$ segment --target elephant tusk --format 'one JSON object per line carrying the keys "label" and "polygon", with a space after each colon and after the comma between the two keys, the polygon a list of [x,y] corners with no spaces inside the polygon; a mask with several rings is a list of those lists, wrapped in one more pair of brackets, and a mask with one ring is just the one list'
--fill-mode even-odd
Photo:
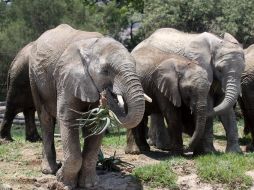
{"label": "elephant tusk", "polygon": [[152,103],[152,99],[147,95],[144,93],[144,99],[149,102]]}
{"label": "elephant tusk", "polygon": [[117,97],[119,104],[120,107],[124,107],[124,101],[122,96],[121,95],[117,95]]}

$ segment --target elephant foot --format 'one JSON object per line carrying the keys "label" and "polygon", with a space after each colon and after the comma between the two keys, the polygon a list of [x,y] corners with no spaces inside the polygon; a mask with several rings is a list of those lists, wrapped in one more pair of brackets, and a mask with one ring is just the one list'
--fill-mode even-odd
{"label": "elephant foot", "polygon": [[217,153],[217,152],[212,143],[207,146],[201,145],[196,147],[193,152],[193,155],[199,155],[208,154],[212,154]]}
{"label": "elephant foot", "polygon": [[12,137],[8,136],[9,137],[5,136],[0,136],[0,139],[6,142],[13,142],[14,140]]}
{"label": "elephant foot", "polygon": [[96,186],[97,184],[98,186],[99,181],[99,177],[97,175],[95,171],[93,172],[85,172],[87,173],[81,172],[81,173],[79,177],[78,186],[82,188],[91,188]]}
{"label": "elephant foot", "polygon": [[27,134],[26,139],[26,141],[33,142],[43,141],[42,140],[42,139],[38,133],[33,134],[28,136]]}
{"label": "elephant foot", "polygon": [[150,151],[150,148],[148,144],[146,145],[141,146],[137,146],[136,144],[132,145],[127,145],[127,147],[125,149],[125,153],[128,154],[139,154],[143,151]]}
{"label": "elephant foot", "polygon": [[160,143],[162,142],[157,142],[156,144],[156,148],[162,150],[166,150],[166,151],[170,150],[170,144]]}
{"label": "elephant foot", "polygon": [[71,190],[75,189],[77,186],[77,176],[73,175],[64,175],[63,168],[62,166],[57,172],[56,175],[57,181],[62,183],[64,187],[64,189]]}
{"label": "elephant foot", "polygon": [[170,155],[175,156],[180,156],[184,155],[184,153],[183,149],[181,150],[170,150]]}
{"label": "elephant foot", "polygon": [[42,173],[45,174],[51,174],[55,175],[59,169],[59,167],[60,169],[62,165],[59,161],[59,163],[50,164],[45,160],[46,161],[42,161],[41,167],[42,169]]}
{"label": "elephant foot", "polygon": [[5,131],[1,131],[0,134],[0,139],[4,140],[5,141],[10,141],[11,142],[15,140],[12,138],[10,133]]}
{"label": "elephant foot", "polygon": [[241,155],[242,151],[238,143],[234,143],[236,144],[227,145],[226,150],[227,153],[240,153]]}
{"label": "elephant foot", "polygon": [[250,144],[246,146],[246,152],[254,152],[254,145],[252,144]]}

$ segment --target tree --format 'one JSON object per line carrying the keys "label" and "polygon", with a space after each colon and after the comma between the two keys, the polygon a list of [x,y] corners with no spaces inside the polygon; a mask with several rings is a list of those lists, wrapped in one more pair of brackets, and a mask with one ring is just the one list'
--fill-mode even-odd
{"label": "tree", "polygon": [[253,38],[254,26],[254,8],[252,0],[244,0],[240,3],[236,0],[222,0],[218,1],[210,0],[188,0],[147,0],[144,6],[144,14],[142,22],[142,28],[139,32],[144,36],[148,36],[158,28],[167,27],[171,27],[187,32],[193,32],[197,33],[207,31],[220,35],[225,32],[228,32],[235,36],[245,47],[249,45],[254,42]]}

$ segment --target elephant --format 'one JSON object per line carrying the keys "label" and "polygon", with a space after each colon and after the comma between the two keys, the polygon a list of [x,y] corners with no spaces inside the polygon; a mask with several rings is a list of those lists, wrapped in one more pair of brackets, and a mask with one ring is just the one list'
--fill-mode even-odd
{"label": "elephant", "polygon": [[253,109],[254,111],[254,45],[252,45],[248,47],[248,48],[244,50],[246,63],[246,66],[241,78],[242,95],[240,96],[238,100],[244,119],[244,130],[245,134],[250,132],[252,137],[252,141],[251,144],[246,147],[247,152],[248,151],[254,151],[254,128],[252,123],[254,116]]}
{"label": "elephant", "polygon": [[13,141],[11,134],[11,128],[12,122],[14,118],[19,112],[23,112],[25,119],[25,128],[26,140],[33,142],[40,141],[41,139],[36,127],[35,122],[35,107],[33,101],[32,96],[29,79],[29,53],[34,42],[31,42],[22,49],[20,51],[15,58],[12,63],[10,67],[8,72],[7,85],[6,110],[5,111],[3,120],[0,127],[0,138],[10,141]]}
{"label": "elephant", "polygon": [[[137,126],[142,119],[145,108],[145,103],[144,92],[140,80],[135,71],[135,61],[128,51],[120,42],[96,32],[89,32],[77,30],[66,24],[62,24],[45,32],[36,40],[32,44],[28,53],[29,73],[29,78],[34,105],[37,111],[41,126],[42,134],[43,153],[42,158],[42,172],[45,174],[56,174],[57,180],[69,189],[79,187],[81,188],[94,186],[98,183],[98,179],[95,168],[103,134],[98,135],[94,135],[84,139],[84,145],[82,153],[79,140],[79,130],[73,126],[77,124],[77,119],[81,117],[77,112],[84,112],[99,106],[100,94],[102,91],[106,91],[106,95],[108,108],[114,112],[121,122],[123,127],[130,128]],[[61,166],[56,163],[56,154],[54,142],[54,135],[55,119],[60,129],[63,151],[63,162]]]}
{"label": "elephant", "polygon": [[147,116],[152,113],[159,114],[157,113],[163,114],[167,121],[170,138],[170,150],[175,154],[183,154],[183,149],[182,130],[184,127],[183,119],[187,113],[193,116],[192,117],[191,121],[196,126],[189,145],[189,150],[193,150],[199,143],[199,141],[202,137],[205,129],[207,112],[207,99],[211,83],[209,82],[207,73],[205,69],[198,65],[197,61],[192,61],[173,53],[169,53],[162,50],[149,44],[143,44],[142,46],[138,45],[131,53],[136,61],[136,72],[140,77],[141,83],[145,93],[153,99],[152,103],[147,103],[144,117],[140,124],[135,128],[131,129],[127,129],[127,145],[125,151],[126,153],[137,154],[141,152],[139,151],[149,150],[149,146],[146,141],[145,137],[145,133],[147,121]]}
{"label": "elephant", "polygon": [[141,47],[150,45],[168,53],[175,53],[186,58],[197,61],[199,65],[205,69],[207,73],[209,82],[212,83],[210,89],[208,96],[208,116],[206,123],[205,132],[201,141],[194,151],[195,154],[208,153],[216,152],[213,143],[213,117],[218,115],[223,125],[226,132],[227,140],[226,152],[241,152],[238,140],[238,131],[237,129],[235,115],[233,107],[236,102],[241,90],[240,86],[241,80],[241,75],[245,67],[245,61],[243,49],[242,47],[234,37],[228,33],[225,33],[223,39],[211,33],[206,32],[198,34],[191,34],[182,32],[172,28],[162,28],[157,30],[141,43],[137,45],[133,51]]}

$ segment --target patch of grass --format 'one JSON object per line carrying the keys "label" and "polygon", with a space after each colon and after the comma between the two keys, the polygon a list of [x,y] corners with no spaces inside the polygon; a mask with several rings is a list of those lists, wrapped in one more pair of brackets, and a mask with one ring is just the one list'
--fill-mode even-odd
{"label": "patch of grass", "polygon": [[247,189],[252,185],[252,181],[251,177],[247,176],[245,173],[249,170],[254,169],[254,159],[253,154],[246,155],[232,154],[223,154],[219,155],[207,155],[198,157],[195,161],[196,162],[198,174],[201,179],[207,182],[217,183],[221,183],[225,184],[231,189]]}
{"label": "patch of grass", "polygon": [[25,131],[24,126],[13,125],[11,133],[12,135],[12,137],[14,140],[15,141],[0,145],[0,159],[2,159],[6,161],[17,161],[17,160],[21,162],[22,161],[21,156],[22,158],[22,152],[26,147],[30,149],[30,148],[34,150],[42,152],[41,151],[41,142],[35,143],[30,143],[26,141],[25,140]]}
{"label": "patch of grass", "polygon": [[24,176],[29,177],[41,177],[42,176],[42,172],[39,170],[32,170],[24,169],[26,170],[22,170],[24,171],[19,173],[23,173]]}
{"label": "patch of grass", "polygon": [[119,131],[116,129],[113,130],[108,133],[110,134],[106,134],[104,138],[103,139],[102,143],[104,146],[113,147],[124,147],[126,144],[126,129],[121,128]]}
{"label": "patch of grass", "polygon": [[12,138],[14,138],[14,140],[19,140],[21,141],[25,139],[25,126],[23,125],[13,125],[11,130]]}
{"label": "patch of grass", "polygon": [[22,144],[22,142],[18,140],[14,142],[1,145],[0,146],[0,159],[3,159],[7,161],[14,161],[20,158],[21,154],[20,150],[24,144],[23,142]]}
{"label": "patch of grass", "polygon": [[136,177],[143,182],[146,183],[153,188],[158,187],[165,187],[171,189],[179,189],[179,188],[176,182],[177,180],[177,175],[173,172],[172,167],[176,165],[178,165],[184,162],[184,159],[180,158],[174,158],[169,160],[163,161],[157,164],[144,166],[134,169],[133,174]]}

